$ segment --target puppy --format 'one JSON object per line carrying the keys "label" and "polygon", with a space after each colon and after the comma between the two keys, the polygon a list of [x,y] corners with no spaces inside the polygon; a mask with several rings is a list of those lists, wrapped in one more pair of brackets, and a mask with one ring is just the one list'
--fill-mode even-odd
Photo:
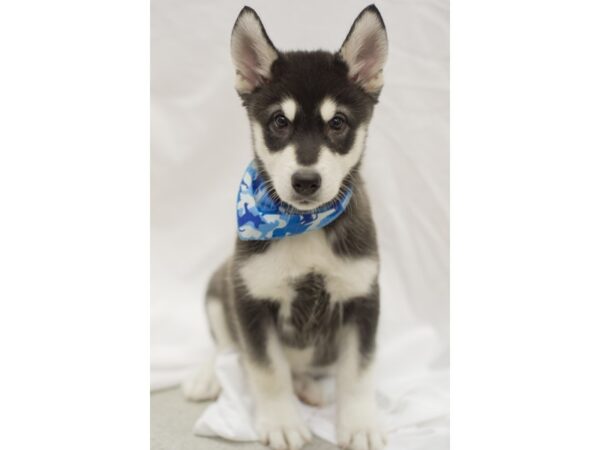
{"label": "puppy", "polygon": [[[241,355],[256,407],[256,428],[262,441],[275,449],[300,449],[311,437],[295,406],[294,393],[305,402],[317,405],[327,402],[319,385],[319,377],[332,374],[336,379],[337,433],[339,445],[353,449],[381,449],[386,441],[377,421],[372,370],[379,310],[378,272],[379,267],[376,237],[368,200],[359,171],[370,121],[383,83],[382,71],[387,55],[387,39],[384,22],[373,4],[359,14],[338,52],[312,51],[281,52],[272,44],[256,12],[247,6],[241,10],[231,36],[231,51],[236,71],[236,88],[248,113],[253,139],[254,161],[242,181],[238,203],[238,236],[234,254],[215,272],[209,284],[206,299],[207,314],[218,351],[234,347]],[[217,397],[220,388],[213,372],[203,371],[183,384],[184,394],[193,401]],[[265,200],[274,210],[259,211]]]}

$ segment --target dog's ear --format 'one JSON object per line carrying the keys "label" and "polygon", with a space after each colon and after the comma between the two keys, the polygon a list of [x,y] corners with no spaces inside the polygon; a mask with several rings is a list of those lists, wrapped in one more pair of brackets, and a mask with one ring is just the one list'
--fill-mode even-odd
{"label": "dog's ear", "polygon": [[248,94],[256,88],[270,79],[272,63],[278,58],[278,52],[267,35],[258,15],[252,8],[246,6],[241,11],[234,25],[231,38],[231,53],[236,70],[236,89],[240,95]]}
{"label": "dog's ear", "polygon": [[352,81],[356,82],[368,93],[376,96],[380,91],[383,85],[383,67],[387,58],[388,46],[387,36],[383,20],[375,5],[370,5],[363,10],[354,22],[339,52],[341,57],[349,67],[349,75]]}

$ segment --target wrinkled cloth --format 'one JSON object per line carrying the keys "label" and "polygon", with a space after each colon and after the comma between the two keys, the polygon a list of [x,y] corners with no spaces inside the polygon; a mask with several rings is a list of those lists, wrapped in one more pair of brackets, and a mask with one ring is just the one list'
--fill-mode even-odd
{"label": "wrinkled cloth", "polygon": [[352,193],[351,189],[344,190],[340,199],[325,205],[308,213],[294,212],[286,205],[269,195],[269,184],[260,174],[255,162],[253,160],[247,168],[241,180],[237,198],[237,212],[238,236],[243,240],[267,240],[278,239],[323,228],[331,223],[343,213],[350,200]]}
{"label": "wrinkled cloth", "polygon": [[[448,398],[447,372],[443,370],[431,370],[406,377],[400,376],[395,368],[396,357],[405,358],[407,354],[418,351],[426,353],[435,346],[435,335],[425,330],[419,330],[392,345],[395,351],[383,353],[384,358],[378,366],[376,399],[379,411],[379,423],[388,436],[388,449],[399,449],[408,450],[421,448],[419,442],[425,440],[429,449],[442,450],[447,447],[448,424],[447,420]],[[194,425],[194,433],[201,436],[216,436],[234,441],[256,441],[258,437],[253,426],[255,415],[254,405],[239,356],[234,350],[218,355],[216,362],[216,374],[222,389],[217,401],[208,406]],[[336,443],[335,403],[319,407],[308,406],[296,399],[297,406],[303,419],[314,435],[334,444]],[[322,382],[329,398],[334,396],[335,384],[333,378],[326,378]],[[393,392],[400,395],[391,396],[386,392]]]}

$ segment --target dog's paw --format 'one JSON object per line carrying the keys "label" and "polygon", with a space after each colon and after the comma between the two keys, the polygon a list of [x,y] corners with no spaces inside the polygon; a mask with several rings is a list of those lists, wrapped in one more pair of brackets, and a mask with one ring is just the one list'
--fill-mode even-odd
{"label": "dog's paw", "polygon": [[275,450],[299,450],[307,443],[311,440],[312,436],[310,431],[302,421],[297,413],[283,412],[279,413],[274,410],[267,415],[260,416],[257,421],[257,430],[260,441]]}
{"label": "dog's paw", "polygon": [[379,450],[384,448],[386,444],[386,437],[384,433],[377,429],[362,429],[358,430],[338,429],[338,445],[342,448],[352,450]]}
{"label": "dog's paw", "polygon": [[[378,425],[375,415],[369,413],[361,414],[361,408],[350,408],[345,411],[338,411],[339,417],[337,428],[337,439],[338,445],[342,448],[352,450],[379,450],[384,448],[386,444],[386,438],[385,434]],[[366,412],[370,408],[365,408]]]}
{"label": "dog's paw", "polygon": [[194,401],[200,401],[213,400],[217,398],[220,392],[220,386],[214,372],[213,368],[211,367],[196,372],[183,382],[181,386],[184,396],[187,400]]}

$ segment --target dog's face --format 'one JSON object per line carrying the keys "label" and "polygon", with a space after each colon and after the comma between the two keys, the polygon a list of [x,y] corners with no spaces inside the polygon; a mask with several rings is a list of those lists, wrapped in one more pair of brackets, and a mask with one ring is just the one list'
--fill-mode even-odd
{"label": "dog's face", "polygon": [[255,156],[260,168],[271,183],[274,193],[284,202],[299,210],[311,210],[339,198],[347,187],[347,182],[359,164],[362,157],[367,130],[377,98],[383,84],[382,70],[387,54],[387,37],[381,16],[374,6],[369,6],[358,16],[339,52],[280,52],[273,46],[257,14],[247,7],[242,10],[235,24],[232,35],[231,48],[236,71],[236,89],[244,101],[251,124]]}

